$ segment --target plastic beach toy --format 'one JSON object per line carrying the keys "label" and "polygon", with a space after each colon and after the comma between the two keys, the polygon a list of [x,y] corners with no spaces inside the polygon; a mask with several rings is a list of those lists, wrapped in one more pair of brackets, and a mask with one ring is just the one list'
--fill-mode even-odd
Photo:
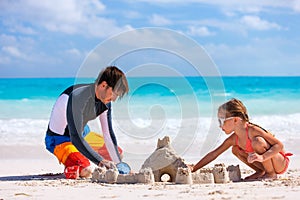
{"label": "plastic beach toy", "polygon": [[119,174],[129,174],[131,170],[130,166],[126,163],[125,162],[121,162],[116,165],[116,166],[119,172]]}

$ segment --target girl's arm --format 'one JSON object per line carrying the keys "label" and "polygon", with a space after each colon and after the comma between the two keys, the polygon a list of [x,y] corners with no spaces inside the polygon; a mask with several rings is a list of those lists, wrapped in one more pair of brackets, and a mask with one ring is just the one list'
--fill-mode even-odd
{"label": "girl's arm", "polygon": [[192,172],[194,172],[208,164],[212,161],[214,160],[225,151],[230,147],[234,145],[235,143],[235,139],[236,135],[234,134],[233,134],[227,138],[221,145],[214,150],[210,152],[206,155],[193,167],[192,168]]}
{"label": "girl's arm", "polygon": [[252,131],[253,138],[258,137],[260,137],[264,138],[266,142],[270,145],[270,148],[264,153],[260,155],[258,154],[253,155],[251,159],[251,163],[255,161],[262,162],[263,162],[271,158],[275,155],[281,151],[283,151],[283,146],[282,142],[281,142],[271,134],[262,130],[261,129],[257,127],[253,127],[253,133]]}

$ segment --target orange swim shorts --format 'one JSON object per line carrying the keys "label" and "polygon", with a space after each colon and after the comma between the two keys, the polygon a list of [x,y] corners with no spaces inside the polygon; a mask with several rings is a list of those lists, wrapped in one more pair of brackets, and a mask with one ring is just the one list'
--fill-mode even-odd
{"label": "orange swim shorts", "polygon": [[89,160],[78,151],[74,145],[70,142],[64,142],[64,143],[57,145],[54,150],[54,155],[58,158],[59,162],[64,164],[65,168],[69,167],[78,166],[79,166],[79,175],[81,171],[81,170],[89,166],[90,166],[90,164]]}

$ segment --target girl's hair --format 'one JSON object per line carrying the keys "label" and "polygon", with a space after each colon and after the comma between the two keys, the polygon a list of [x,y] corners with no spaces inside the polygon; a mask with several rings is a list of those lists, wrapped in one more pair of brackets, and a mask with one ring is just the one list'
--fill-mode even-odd
{"label": "girl's hair", "polygon": [[218,110],[220,112],[221,110],[225,111],[226,116],[224,117],[239,117],[243,120],[247,122],[249,122],[249,118],[248,113],[246,108],[240,100],[234,98],[221,105]]}
{"label": "girl's hair", "polygon": [[125,75],[122,71],[115,66],[109,66],[104,69],[104,70],[100,72],[96,80],[95,79],[95,84],[99,85],[100,84],[104,81],[108,84],[109,87],[112,87],[113,90],[119,93],[120,94],[118,94],[120,98],[124,96],[124,95],[128,93],[129,89],[128,83]]}
{"label": "girl's hair", "polygon": [[227,102],[223,104],[219,107],[218,112],[223,111],[225,111],[225,118],[230,117],[238,117],[247,122],[250,124],[251,124],[260,128],[266,132],[268,132],[267,130],[256,124],[250,122],[249,120],[249,116],[246,108],[243,103],[240,100],[233,98]]}

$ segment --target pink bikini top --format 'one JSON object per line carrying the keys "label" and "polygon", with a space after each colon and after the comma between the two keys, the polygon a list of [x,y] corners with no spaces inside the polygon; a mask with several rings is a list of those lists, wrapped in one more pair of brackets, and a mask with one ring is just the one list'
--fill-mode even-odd
{"label": "pink bikini top", "polygon": [[242,149],[238,144],[238,136],[236,136],[236,144],[240,149],[241,150],[245,152],[246,153],[253,153],[254,151],[253,147],[252,146],[252,142],[249,137],[248,128],[248,123],[246,129],[247,138],[246,145],[246,149]]}

